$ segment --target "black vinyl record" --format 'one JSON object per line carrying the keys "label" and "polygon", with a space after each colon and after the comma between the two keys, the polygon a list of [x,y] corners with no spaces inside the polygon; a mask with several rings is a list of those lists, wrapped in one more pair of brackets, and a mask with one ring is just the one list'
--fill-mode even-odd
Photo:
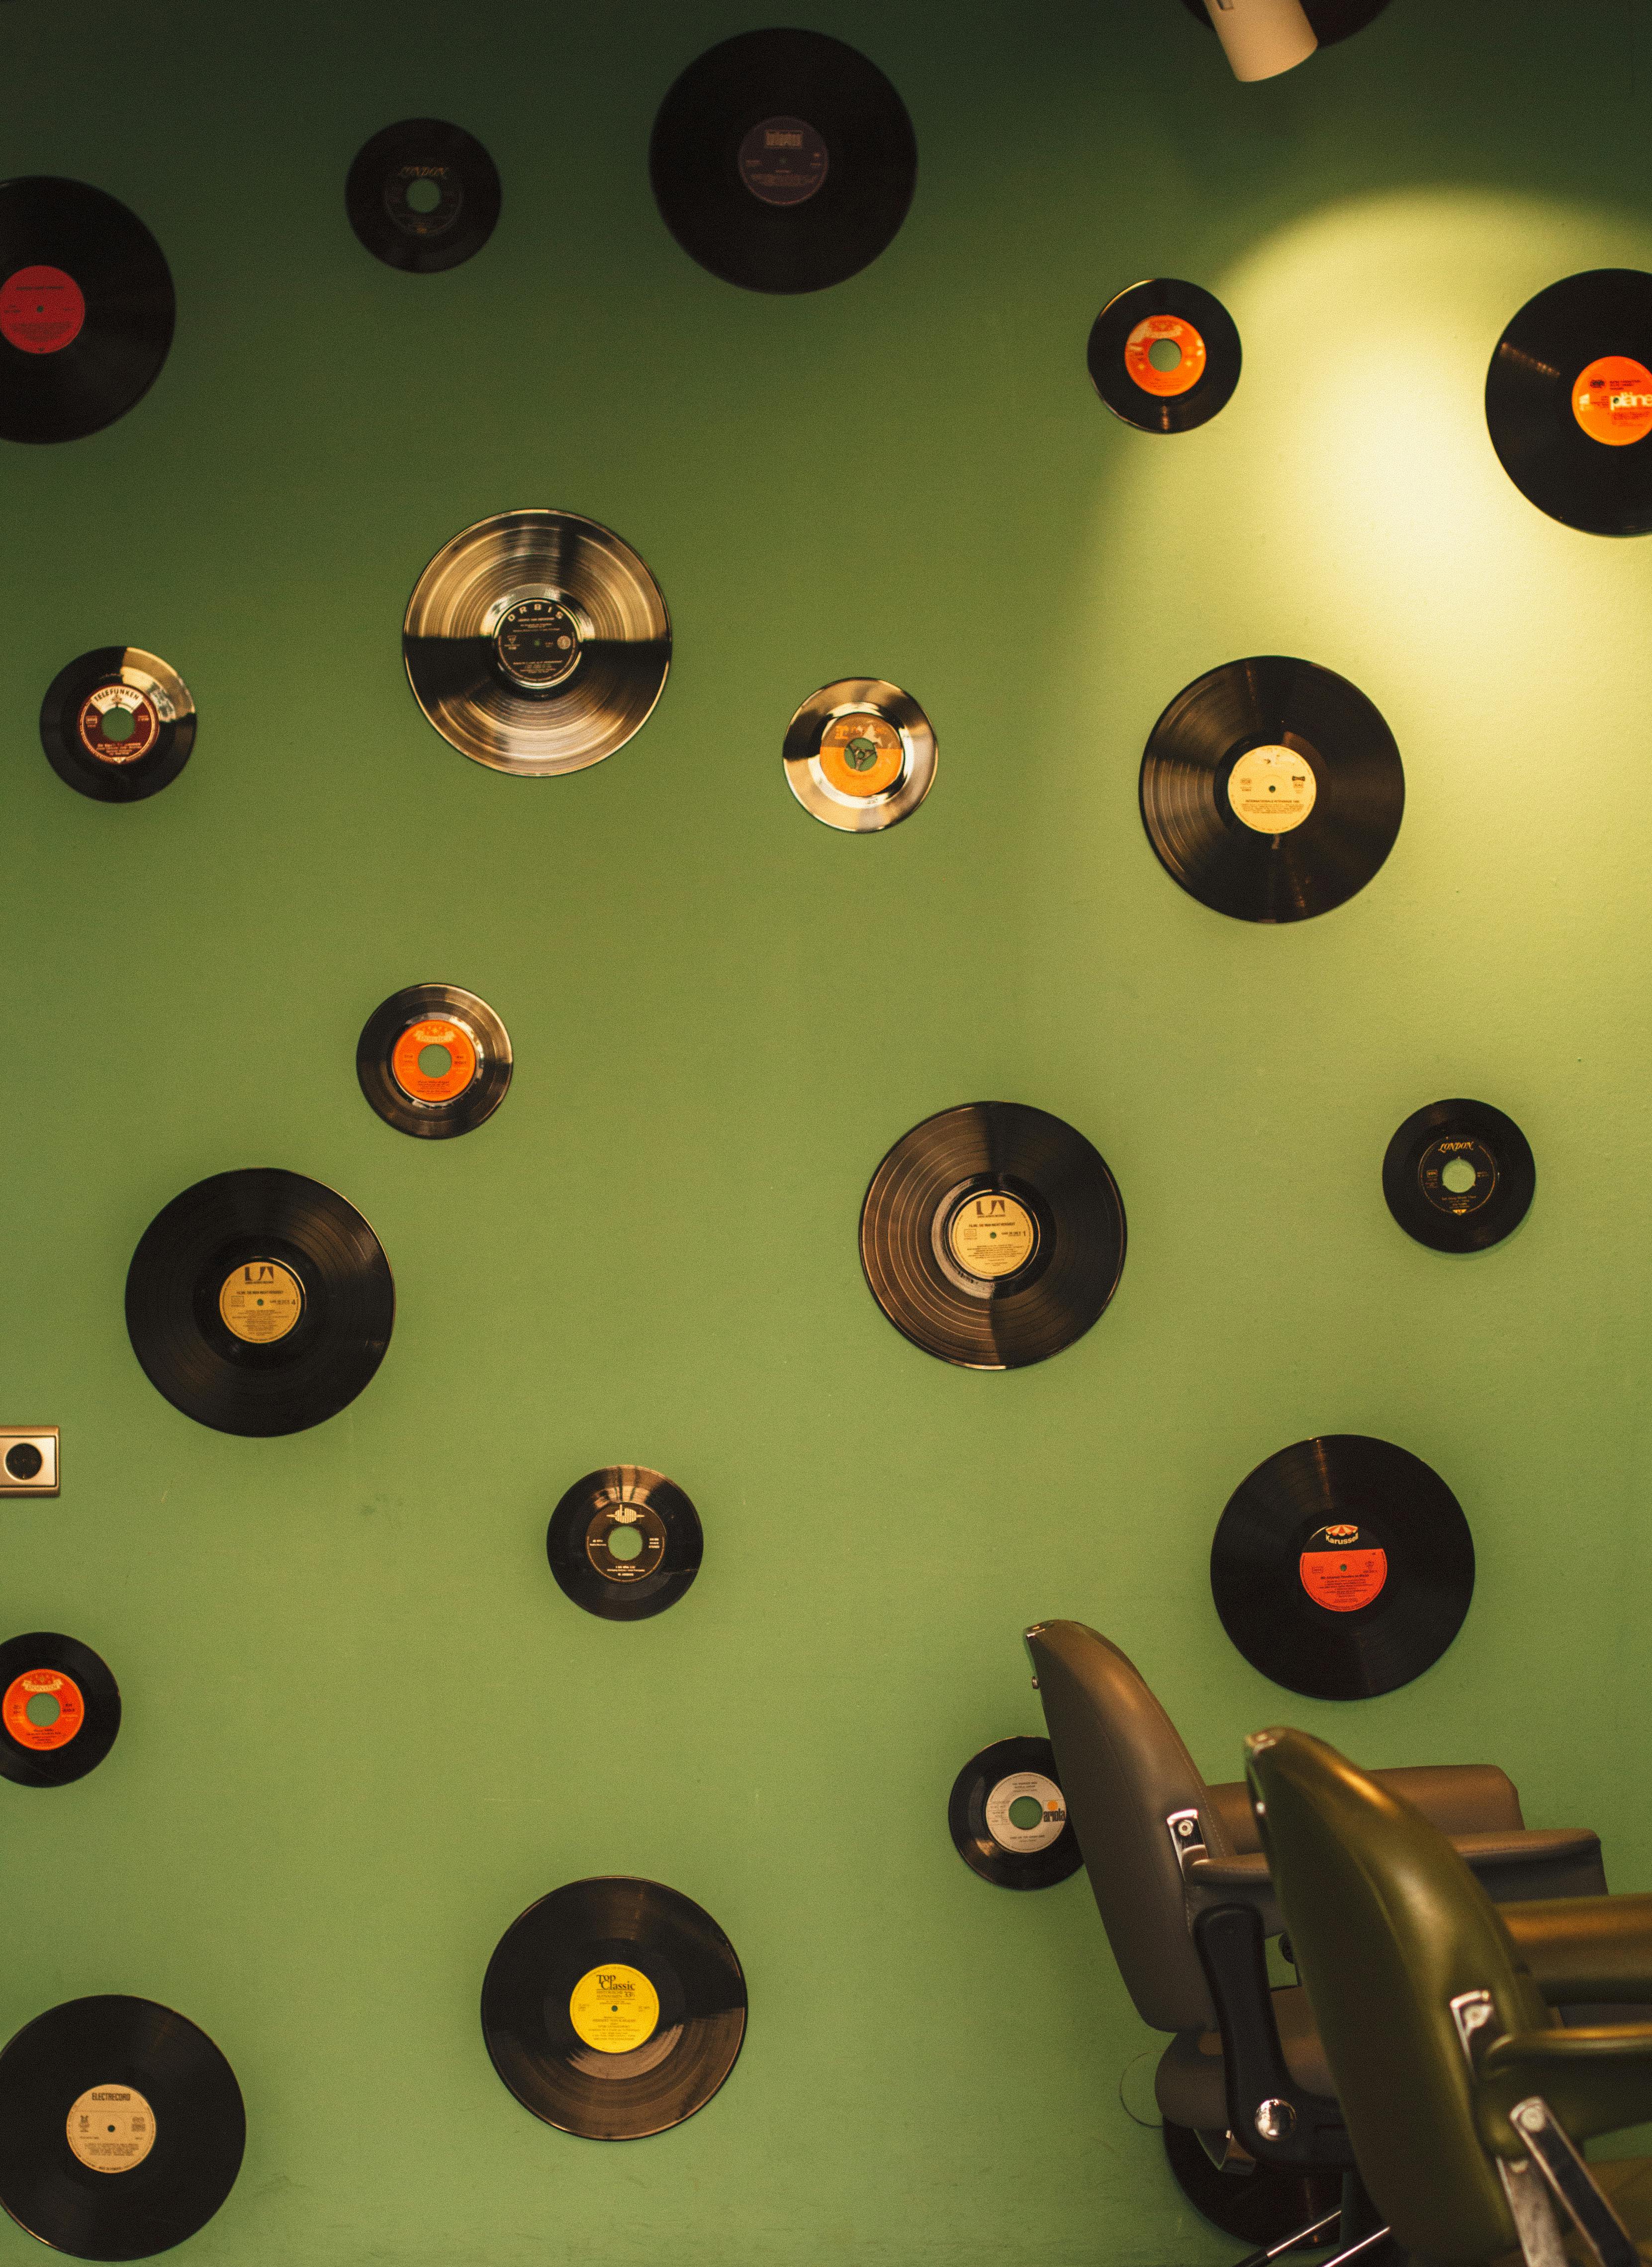
{"label": "black vinyl record", "polygon": [[[1362,29],[1385,10],[1390,0],[1303,0],[1303,10],[1321,47],[1334,45]],[[1208,30],[1214,28],[1204,0],[1184,0],[1184,5]]]}
{"label": "black vinyl record", "polygon": [[551,1570],[563,1593],[588,1612],[608,1620],[639,1620],[657,1615],[683,1597],[702,1563],[702,1530],[695,1507],[685,1492],[664,1475],[649,1468],[618,1464],[586,1474],[562,1494],[549,1522],[546,1545]]}
{"label": "black vinyl record", "polygon": [[156,239],[127,207],[89,184],[53,176],[27,176],[0,183],[0,437],[24,443],[60,442],[85,437],[107,426],[130,409],[148,390],[165,361],[174,331],[175,304],[172,275]]}
{"label": "black vinyl record", "polygon": [[1098,397],[1122,420],[1143,430],[1167,434],[1188,431],[1204,424],[1224,407],[1238,385],[1243,353],[1237,326],[1221,301],[1197,285],[1174,279],[1156,278],[1137,283],[1115,296],[1098,314],[1089,336],[1086,363]]}
{"label": "black vinyl record", "polygon": [[376,1112],[395,1129],[417,1138],[445,1139],[474,1130],[496,1111],[510,1083],[513,1059],[509,1036],[498,1015],[478,996],[451,985],[416,985],[397,992],[377,1008],[359,1035],[356,1067],[363,1093]]}
{"label": "black vinyl record", "polygon": [[747,289],[774,294],[804,293],[837,284],[865,268],[888,246],[905,220],[916,183],[916,143],[910,119],[894,86],[864,55],[833,38],[803,29],[771,29],[742,33],[702,54],[676,81],[660,105],[650,143],[650,175],[661,216],[681,247],[715,276]]}
{"label": "black vinyl record", "polygon": [[421,118],[399,121],[375,134],[356,154],[347,176],[345,198],[348,217],[357,238],[370,253],[392,268],[422,274],[451,269],[468,260],[487,243],[500,216],[502,193],[499,174],[486,148],[466,130],[440,120]]}
{"label": "black vinyl record", "polygon": [[490,1960],[482,1990],[481,2021],[487,2048],[499,2077],[520,2103],[548,2124],[586,2138],[612,2140],[642,2138],[665,2131],[701,2109],[726,2081],[741,2049],[747,2014],[745,1979],[732,1945],[710,1916],[685,1895],[649,1880],[598,1876],[565,1885],[535,1903],[508,1929]]}
{"label": "black vinyl record", "polygon": [[[1013,1737],[996,1741],[973,1757],[957,1775],[949,1799],[948,1823],[954,1845],[971,1869],[990,1883],[1014,1889],[1036,1889],[1069,1878],[1083,1863],[1060,1785],[1054,1750],[1046,1738]],[[1030,1814],[1036,1806],[1038,1816],[1023,1823],[1012,1814],[1019,1808]]]}
{"label": "black vinyl record", "polygon": [[1041,1110],[1012,1103],[981,1102],[939,1112],[905,1134],[878,1165],[864,1200],[859,1229],[863,1267],[874,1298],[897,1328],[922,1350],[959,1366],[990,1370],[1023,1367],[1058,1353],[1090,1329],[1115,1293],[1125,1258],[1126,1219],[1119,1190],[1104,1160],[1086,1139],[1062,1120]]}
{"label": "black vinyl record", "polygon": [[27,2023],[0,2051],[0,2204],[25,2231],[53,2248],[83,2259],[120,2261],[151,2256],[184,2241],[210,2219],[227,2198],[240,2168],[246,2137],[244,2105],[233,2071],[215,2043],[188,2019],[150,1999],[100,1994],[62,2003]]}
{"label": "black vinyl record", "polygon": [[1467,1098],[1433,1103],[1411,1115],[1394,1134],[1384,1156],[1382,1178],[1384,1196],[1395,1221],[1415,1240],[1439,1251],[1459,1252],[1486,1250],[1509,1236],[1525,1216],[1536,1190],[1535,1160],[1522,1131],[1509,1117],[1489,1104]]}
{"label": "black vinyl record", "polygon": [[1260,923],[1281,923],[1320,915],[1345,903],[1377,873],[1397,838],[1404,810],[1404,774],[1398,747],[1380,712],[1360,689],[1329,670],[1287,657],[1259,657],[1230,663],[1196,679],[1176,696],[1153,726],[1139,778],[1142,816],[1154,849],[1171,875],[1190,894],[1219,913]]}
{"label": "black vinyl record", "polygon": [[393,1322],[394,1294],[388,1260],[367,1222],[339,1194],[303,1176],[275,1168],[221,1173],[191,1186],[161,1210],[139,1240],[126,1280],[126,1318],[134,1351],[152,1383],[180,1412],[218,1430],[252,1437],[288,1434],[317,1424],[347,1406],[373,1377],[386,1350]]}
{"label": "black vinyl record", "polygon": [[195,743],[196,718],[193,698],[178,672],[157,656],[133,647],[106,647],[83,653],[57,673],[44,696],[40,720],[41,743],[53,768],[68,784],[92,800],[127,803],[146,798],[174,781],[187,761]]}
{"label": "black vinyl record", "polygon": [[55,1632],[36,1632],[0,1641],[0,1777],[27,1786],[67,1785],[88,1774],[109,1753],[119,1729],[121,1712],[118,1685],[107,1666],[94,1651],[73,1639]]}
{"label": "black vinyl record", "polygon": [[1486,383],[1486,416],[1493,444],[1506,472],[1527,499],[1557,521],[1583,532],[1618,537],[1652,532],[1652,275],[1637,269],[1602,269],[1572,275],[1538,292],[1510,321],[1494,352]]}
{"label": "black vinyl record", "polygon": [[1447,1651],[1469,1611],[1476,1559],[1469,1527],[1453,1493],[1430,1467],[1402,1448],[1369,1436],[1340,1434],[1298,1442],[1261,1463],[1232,1493],[1217,1526],[1211,1553],[1211,1588],[1224,1629],[1239,1651],[1263,1675],[1294,1692],[1320,1698],[1369,1698],[1394,1690],[1421,1675]]}

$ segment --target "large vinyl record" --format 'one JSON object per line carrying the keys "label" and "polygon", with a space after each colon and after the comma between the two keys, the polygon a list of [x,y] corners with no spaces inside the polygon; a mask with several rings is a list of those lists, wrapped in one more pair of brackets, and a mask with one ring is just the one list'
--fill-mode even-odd
{"label": "large vinyl record", "polygon": [[1267,1458],[1234,1491],[1217,1526],[1211,1553],[1211,1582],[1218,1614],[1235,1647],[1264,1675],[1292,1691],[1324,1699],[1373,1697],[1404,1685],[1431,1666],[1449,1648],[1469,1610],[1475,1574],[1474,1544],[1453,1493],[1430,1467],[1402,1448],[1369,1436],[1339,1434],[1300,1442]]}
{"label": "large vinyl record", "polygon": [[657,113],[650,145],[650,176],[662,217],[682,248],[715,276],[747,289],[772,294],[804,293],[839,283],[869,265],[886,248],[902,225],[916,185],[916,143],[910,119],[893,85],[865,56],[834,38],[804,29],[768,29],[738,34],[703,54],[675,81]]}
{"label": "large vinyl record", "polygon": [[1412,1114],[1393,1134],[1384,1156],[1382,1177],[1385,1200],[1396,1222],[1418,1242],[1439,1251],[1465,1252],[1487,1249],[1510,1234],[1524,1220],[1536,1190],[1535,1160],[1524,1135],[1512,1119],[1488,1104],[1461,1098],[1436,1102]]}
{"label": "large vinyl record", "polygon": [[157,656],[133,647],[106,647],[82,654],[57,673],[44,696],[40,722],[41,743],[52,767],[69,785],[89,798],[111,803],[144,800],[171,782],[185,767],[195,744],[196,720],[193,697],[179,673]]}
{"label": "large vinyl record", "polygon": [[356,1069],[363,1095],[377,1113],[397,1130],[422,1140],[450,1138],[474,1130],[496,1111],[509,1088],[514,1062],[508,1032],[496,1011],[476,995],[452,985],[409,986],[382,1002],[369,1019],[358,1039]]}
{"label": "large vinyl record", "polygon": [[499,218],[502,192],[499,176],[487,149],[466,130],[443,121],[419,117],[388,126],[375,135],[358,151],[346,180],[346,209],[352,228],[363,246],[388,266],[408,272],[429,273],[450,269],[470,259],[488,241]]}
{"label": "large vinyl record", "polygon": [[30,444],[80,438],[105,428],[133,407],[149,388],[165,361],[173,334],[175,305],[171,272],[154,238],[127,206],[90,185],[55,176],[27,176],[0,184],[0,437]]}
{"label": "large vinyl record", "polygon": [[1325,913],[1351,898],[1378,871],[1397,838],[1404,809],[1404,774],[1394,737],[1373,702],[1346,679],[1306,661],[1261,656],[1230,663],[1190,683],[1166,708],[1149,737],[1140,774],[1141,807],[1148,835],[1163,864],[1186,891],[1216,911],[1261,924],[1292,921]]}
{"label": "large vinyl record", "polygon": [[521,2103],[547,2124],[590,2139],[629,2139],[662,2132],[701,2109],[724,2083],[741,2050],[747,1997],[741,1966],[728,1939],[709,1915],[683,1894],[649,1880],[598,1876],[567,1884],[532,1904],[507,1931],[489,1962],[482,1991],[481,2020],[488,2051],[501,2080]]}
{"label": "large vinyl record", "polygon": [[1024,1890],[1051,1886],[1074,1874],[1083,1863],[1061,1791],[1053,1746],[1046,1738],[1017,1736],[995,1741],[963,1765],[949,1797],[948,1822],[954,1845],[971,1869],[994,1885]]}
{"label": "large vinyl record", "polygon": [[1099,398],[1120,418],[1143,430],[1168,434],[1194,429],[1215,415],[1232,396],[1241,374],[1242,351],[1237,328],[1222,304],[1201,287],[1175,279],[1157,278],[1140,282],[1116,295],[1098,314],[1090,334],[1086,363]]}
{"label": "large vinyl record", "polygon": [[1527,499],[1560,523],[1584,532],[1627,537],[1652,531],[1652,275],[1632,269],[1603,269],[1575,275],[1548,287],[1527,303],[1508,325],[1493,355],[1486,385],[1486,414],[1491,439],[1505,470]]}
{"label": "large vinyl record", "polygon": [[404,620],[403,655],[412,690],[429,721],[459,752],[493,768],[525,775],[555,775],[594,765],[626,744],[647,721],[663,689],[671,659],[672,629],[664,599],[643,561],[619,537],[596,522],[564,511],[522,510],[496,515],[460,532],[433,557],[415,584]]}
{"label": "large vinyl record", "polygon": [[383,1358],[393,1326],[394,1296],[389,1262],[367,1222],[342,1197],[315,1181],[280,1169],[225,1172],[196,1184],[165,1206],[140,1238],[127,1277],[126,1317],[134,1351],[151,1382],[182,1412],[218,1430],[252,1437],[287,1434],[317,1424],[345,1407],[370,1382]]}
{"label": "large vinyl record", "polygon": [[1126,1220],[1118,1188],[1104,1160],[1083,1134],[1047,1111],[1014,1103],[980,1102],[939,1112],[903,1136],[879,1164],[863,1203],[860,1254],[869,1286],[889,1320],[922,1350],[961,1367],[1011,1369],[1047,1358],[1080,1338],[1102,1314],[1117,1288],[1126,1252]]}
{"label": "large vinyl record", "polygon": [[558,1501],[547,1529],[547,1549],[552,1573],[563,1593],[587,1611],[607,1620],[636,1620],[653,1617],[680,1600],[694,1580],[702,1559],[702,1531],[696,1508],[686,1492],[661,1473],[646,1467],[622,1465],[598,1469],[573,1484]]}
{"label": "large vinyl record", "polygon": [[92,1648],[58,1632],[34,1632],[0,1642],[0,1776],[23,1786],[41,1786],[67,1785],[86,1775],[109,1754],[121,1724],[121,1695],[112,1671]]}
{"label": "large vinyl record", "polygon": [[0,2051],[0,2203],[25,2231],[53,2248],[83,2259],[121,2261],[152,2256],[184,2241],[209,2221],[227,2198],[241,2164],[246,2136],[245,2109],[233,2071],[214,2042],[188,2019],[150,1999],[100,1994],[61,2004],[27,2023]]}

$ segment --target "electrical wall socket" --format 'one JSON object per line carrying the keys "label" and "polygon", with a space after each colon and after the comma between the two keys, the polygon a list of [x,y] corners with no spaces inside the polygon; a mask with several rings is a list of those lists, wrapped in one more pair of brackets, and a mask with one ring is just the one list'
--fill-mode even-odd
{"label": "electrical wall socket", "polygon": [[31,1427],[0,1427],[0,1495],[57,1495],[60,1486],[59,1428]]}

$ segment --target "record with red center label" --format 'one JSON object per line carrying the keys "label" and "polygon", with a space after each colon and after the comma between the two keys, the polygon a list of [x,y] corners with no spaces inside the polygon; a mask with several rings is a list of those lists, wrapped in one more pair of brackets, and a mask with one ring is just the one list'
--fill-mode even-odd
{"label": "record with red center label", "polygon": [[41,743],[51,766],[68,784],[92,799],[112,803],[135,802],[153,795],[177,777],[188,759],[195,739],[196,718],[192,695],[179,673],[159,657],[139,648],[108,647],[84,653],[59,671],[44,696],[40,722]]}
{"label": "record with red center label", "polygon": [[1551,517],[1579,531],[1625,537],[1652,532],[1652,274],[1613,268],[1571,275],[1538,293],[1511,320],[1494,352],[1486,385],[1486,416],[1493,444],[1506,473],[1529,500]]}
{"label": "record with red center label", "polygon": [[171,273],[154,238],[127,206],[89,184],[53,176],[27,176],[0,183],[0,437],[22,443],[48,443],[84,437],[112,423],[139,400],[161,370],[173,338],[175,306]]}
{"label": "record with red center label", "polygon": [[36,1632],[0,1642],[0,1776],[24,1786],[62,1786],[83,1778],[107,1756],[121,1726],[121,1696],[114,1676],[98,1654],[77,1640],[56,1632]]}
{"label": "record with red center label", "polygon": [[957,1776],[949,1798],[948,1823],[954,1845],[972,1870],[991,1883],[1017,1890],[1052,1886],[1075,1874],[1083,1863],[1061,1787],[1053,1747],[1046,1738],[1013,1737],[995,1742],[969,1760]]}
{"label": "record with red center label", "polygon": [[363,1093],[376,1112],[394,1128],[416,1138],[443,1139],[470,1132],[491,1116],[508,1091],[513,1068],[510,1038],[497,1013],[478,996],[452,985],[409,986],[382,1002],[365,1023],[358,1042],[356,1067]]}
{"label": "record with red center label", "polygon": [[485,146],[466,130],[438,119],[419,118],[400,121],[376,133],[358,151],[347,177],[345,197],[348,217],[358,239],[374,256],[393,268],[417,274],[448,270],[468,260],[488,242],[500,216],[502,193],[499,174]]}
{"label": "record with red center label", "polygon": [[1266,1676],[1296,1692],[1321,1698],[1371,1698],[1409,1683],[1440,1659],[1459,1631],[1472,1601],[1475,1568],[1472,1537],[1457,1500],[1435,1471],[1406,1449],[1377,1438],[1350,1434],[1321,1436],[1295,1443],[1260,1464],[1233,1493],[1217,1526],[1211,1552],[1211,1583],[1218,1614],[1235,1647]]}
{"label": "record with red center label", "polygon": [[1384,1198],[1396,1222],[1415,1240],[1439,1251],[1465,1252],[1485,1250],[1506,1238],[1524,1221],[1536,1190],[1535,1160],[1520,1126],[1505,1113],[1483,1102],[1459,1098],[1437,1102],[1413,1113],[1395,1132],[1384,1154],[1382,1174]]}
{"label": "record with red center label", "polygon": [[746,1985],[734,1947],[710,1915],[688,1897],[657,1882],[629,1877],[598,1877],[569,1883],[532,1904],[507,1931],[489,1962],[482,1990],[481,2021],[488,2052],[503,2083],[537,2118],[572,2134],[608,2140],[645,2138],[679,2124],[707,2105],[726,2080],[741,2050],[746,2018]]}
{"label": "record with red center label", "polygon": [[788,784],[802,807],[834,829],[858,833],[882,831],[907,818],[923,802],[934,782],[938,754],[935,733],[921,707],[912,696],[886,680],[838,680],[811,695],[794,713],[784,737],[782,760]]}
{"label": "record with red center label", "polygon": [[1099,312],[1090,330],[1086,356],[1091,379],[1102,401],[1124,421],[1147,431],[1167,434],[1191,430],[1209,422],[1230,400],[1241,375],[1242,352],[1237,328],[1222,302],[1199,286],[1176,279],[1154,278],[1138,283],[1116,295]]}
{"label": "record with red center label", "polygon": [[586,1610],[606,1620],[635,1620],[651,1618],[678,1602],[693,1582],[702,1561],[702,1530],[696,1508],[685,1492],[664,1475],[647,1467],[621,1465],[601,1468],[579,1478],[561,1498],[550,1520],[546,1545],[551,1569],[562,1592]]}

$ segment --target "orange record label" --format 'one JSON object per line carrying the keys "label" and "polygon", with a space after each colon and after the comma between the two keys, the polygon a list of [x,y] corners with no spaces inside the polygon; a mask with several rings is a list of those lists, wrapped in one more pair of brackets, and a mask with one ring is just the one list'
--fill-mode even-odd
{"label": "orange record label", "polygon": [[303,1288],[297,1275],[277,1261],[254,1259],[231,1272],[222,1285],[218,1302],[221,1318],[234,1336],[250,1344],[271,1343],[285,1337],[297,1324],[303,1309]]}
{"label": "orange record label", "polygon": [[826,727],[816,759],[824,781],[841,796],[866,800],[883,794],[899,781],[906,764],[905,750],[898,730],[885,718],[863,711],[839,716]]}
{"label": "orange record label", "polygon": [[[84,1702],[79,1689],[71,1678],[54,1669],[24,1671],[11,1683],[0,1702],[0,1721],[15,1742],[37,1752],[61,1749],[75,1737],[84,1723]],[[45,1695],[56,1702],[58,1713],[54,1720],[43,1725],[33,1720],[28,1713],[30,1703]]]}
{"label": "orange record label", "polygon": [[54,266],[38,265],[19,268],[0,283],[0,335],[23,353],[50,355],[70,344],[83,328],[86,309],[84,296],[72,276]]}
{"label": "orange record label", "polygon": [[1369,1543],[1357,1525],[1341,1524],[1324,1527],[1312,1536],[1299,1559],[1299,1576],[1304,1590],[1317,1603],[1333,1612],[1354,1612],[1371,1603],[1382,1591],[1387,1578],[1386,1552]]}
{"label": "orange record label", "polygon": [[1652,370],[1637,360],[1619,355],[1597,358],[1581,373],[1573,388],[1572,407],[1579,425],[1593,440],[1610,446],[1624,446],[1641,440],[1652,428]]}
{"label": "orange record label", "polygon": [[[396,1040],[390,1060],[393,1076],[412,1100],[441,1104],[453,1099],[465,1091],[474,1077],[478,1067],[477,1049],[468,1032],[451,1019],[435,1016],[409,1025]],[[444,1050],[449,1058],[448,1067],[428,1072],[421,1068],[421,1055],[430,1048]]]}
{"label": "orange record label", "polygon": [[[1157,398],[1173,398],[1190,391],[1205,373],[1208,352],[1202,335],[1191,322],[1173,315],[1154,314],[1134,326],[1126,342],[1124,357],[1127,373],[1142,390]],[[1163,341],[1176,348],[1178,358],[1167,368],[1160,368],[1153,357],[1153,348]]]}

